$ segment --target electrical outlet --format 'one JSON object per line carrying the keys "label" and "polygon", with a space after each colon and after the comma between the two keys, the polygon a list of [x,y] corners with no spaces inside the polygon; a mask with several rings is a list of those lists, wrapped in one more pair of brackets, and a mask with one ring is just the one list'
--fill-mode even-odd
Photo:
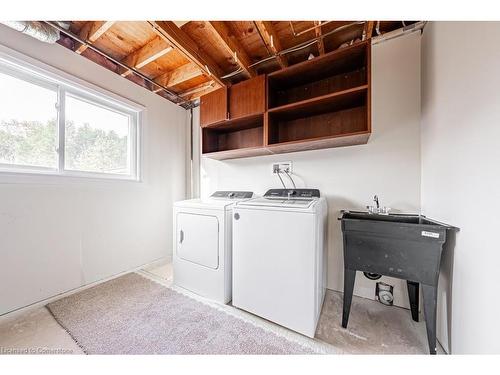
{"label": "electrical outlet", "polygon": [[274,163],[273,162],[271,172],[272,170],[272,174],[280,173],[284,173],[286,172],[291,174],[292,172],[292,163],[291,161],[289,162],[280,162]]}

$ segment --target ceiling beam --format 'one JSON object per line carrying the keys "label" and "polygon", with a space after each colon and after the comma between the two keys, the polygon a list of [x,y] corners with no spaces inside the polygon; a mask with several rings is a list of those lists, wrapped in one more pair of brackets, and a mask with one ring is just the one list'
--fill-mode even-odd
{"label": "ceiling beam", "polygon": [[209,75],[215,81],[222,86],[226,86],[221,79],[224,73],[211,57],[192,40],[187,33],[186,33],[171,21],[154,21],[152,24],[156,32],[186,56],[190,60]]}
{"label": "ceiling beam", "polygon": [[192,63],[187,63],[174,70],[165,73],[154,79],[156,82],[166,87],[171,87],[187,81],[191,79],[199,76],[203,74],[203,71],[196,65]]}
{"label": "ceiling beam", "polygon": [[315,28],[315,32],[317,39],[319,55],[323,55],[325,53],[324,44],[322,36],[322,27],[321,29],[322,22],[320,21],[314,21]]}
{"label": "ceiling beam", "polygon": [[254,21],[255,24],[266,46],[276,57],[280,66],[283,68],[288,66],[286,56],[277,54],[282,50],[281,44],[272,24],[270,21]]}
{"label": "ceiling beam", "polygon": [[179,92],[179,96],[184,97],[197,93],[201,91],[204,91],[210,88],[214,88],[218,85],[213,81],[209,81],[196,86],[180,93]]}
{"label": "ceiling beam", "polygon": [[254,78],[257,74],[254,68],[249,67],[253,62],[239,41],[234,35],[224,21],[206,21],[205,23],[212,29],[219,41],[220,46],[227,52],[232,55],[234,60],[247,75]]}
{"label": "ceiling beam", "polygon": [[[89,43],[93,43],[105,33],[108,29],[112,27],[115,21],[90,21],[85,23],[78,35],[81,39]],[[80,54],[88,48],[86,44],[82,44],[76,49],[76,53]]]}
{"label": "ceiling beam", "polygon": [[[156,36],[155,38],[137,50],[133,52],[124,58],[121,62],[128,66],[139,69],[165,55],[173,50],[173,47],[164,41],[160,36]],[[124,77],[132,73],[132,71],[124,68],[125,69],[121,69],[120,74]]]}
{"label": "ceiling beam", "polygon": [[373,33],[374,23],[376,22],[372,21],[366,21],[363,33],[363,40],[365,40],[371,38]]}
{"label": "ceiling beam", "polygon": [[213,85],[205,85],[207,84],[196,86],[197,90],[188,95],[181,94],[181,95],[184,99],[188,101],[192,101],[215,90],[219,88],[220,86],[214,83]]}

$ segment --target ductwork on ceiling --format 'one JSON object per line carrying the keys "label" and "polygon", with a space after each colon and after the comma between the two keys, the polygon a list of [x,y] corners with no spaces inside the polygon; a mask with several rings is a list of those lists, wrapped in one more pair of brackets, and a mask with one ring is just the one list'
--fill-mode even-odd
{"label": "ductwork on ceiling", "polygon": [[[42,22],[34,21],[0,21],[0,23],[43,42],[52,44],[58,41],[60,37],[60,32],[48,25]],[[60,26],[65,28],[69,28],[69,24],[67,24],[60,22]]]}

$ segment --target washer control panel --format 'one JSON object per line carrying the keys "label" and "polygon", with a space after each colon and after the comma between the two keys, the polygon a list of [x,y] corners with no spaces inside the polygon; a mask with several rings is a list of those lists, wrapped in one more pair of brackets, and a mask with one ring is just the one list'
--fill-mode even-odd
{"label": "washer control panel", "polygon": [[270,189],[265,193],[264,197],[275,197],[290,198],[288,197],[295,198],[310,198],[315,197],[320,198],[320,191],[317,189]]}
{"label": "washer control panel", "polygon": [[253,196],[253,192],[245,191],[215,191],[211,196],[211,198],[215,198],[234,199],[245,199],[252,198]]}

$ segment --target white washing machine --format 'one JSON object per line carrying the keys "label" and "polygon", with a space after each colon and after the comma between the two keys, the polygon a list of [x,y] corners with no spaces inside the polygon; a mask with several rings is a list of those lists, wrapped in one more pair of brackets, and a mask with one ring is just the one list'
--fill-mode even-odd
{"label": "white washing machine", "polygon": [[232,208],[234,203],[252,198],[253,192],[231,191],[217,191],[210,197],[206,199],[194,199],[176,202],[174,208],[173,281],[174,285],[184,288],[202,296],[221,303],[227,303],[231,300],[232,250]]}
{"label": "white washing machine", "polygon": [[237,203],[233,209],[233,305],[310,337],[314,337],[326,289],[326,263],[327,205],[325,200],[317,189],[271,189],[263,197]]}

